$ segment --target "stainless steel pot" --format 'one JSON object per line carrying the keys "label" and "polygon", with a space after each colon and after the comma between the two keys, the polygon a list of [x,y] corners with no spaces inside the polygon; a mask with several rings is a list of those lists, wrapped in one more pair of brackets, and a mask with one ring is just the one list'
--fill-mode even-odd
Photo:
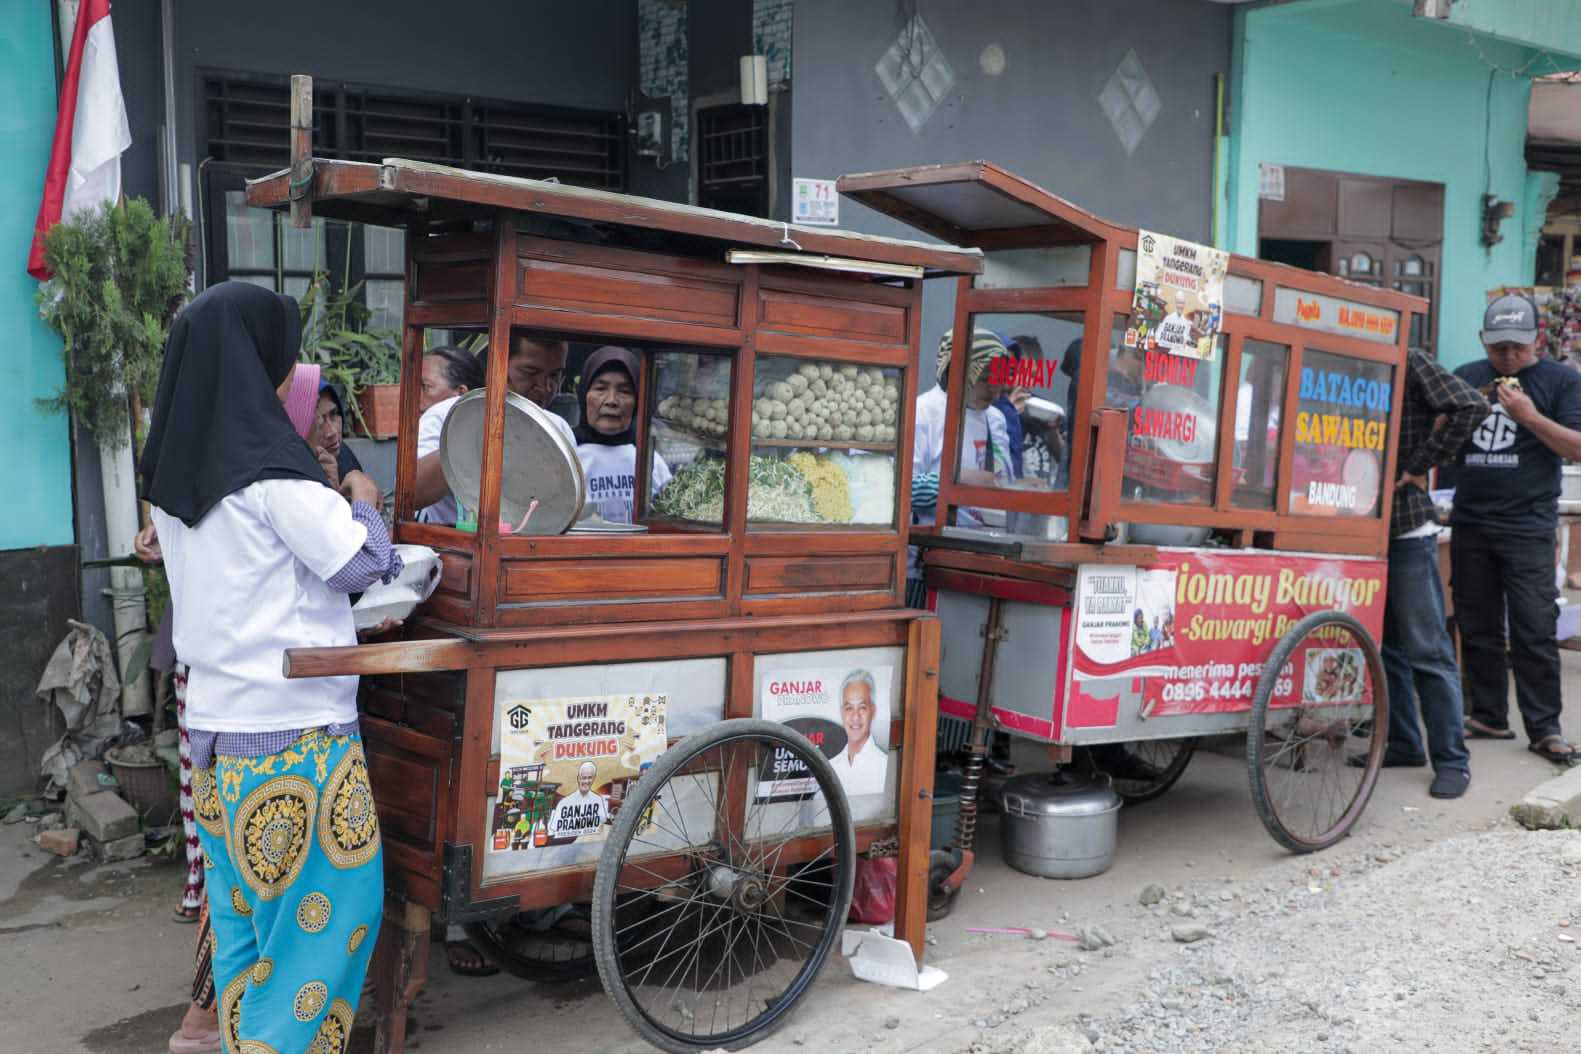
{"label": "stainless steel pot", "polygon": [[1019,871],[1048,878],[1075,879],[1101,874],[1112,865],[1116,845],[1118,812],[1122,803],[1105,774],[1095,781],[1063,769],[1053,774],[1028,774],[1008,780],[999,795],[1004,815],[1001,824],[1003,851],[1007,863]]}

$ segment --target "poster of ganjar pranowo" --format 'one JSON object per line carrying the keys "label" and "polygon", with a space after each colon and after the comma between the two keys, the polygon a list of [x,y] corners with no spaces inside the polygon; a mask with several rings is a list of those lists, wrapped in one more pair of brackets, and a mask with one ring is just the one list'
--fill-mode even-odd
{"label": "poster of ganjar pranowo", "polygon": [[[764,719],[780,722],[803,734],[828,759],[848,798],[883,793],[888,766],[891,666],[857,667],[852,666],[779,670],[761,676],[761,714]],[[759,761],[757,802],[804,801],[817,793],[810,771],[788,751],[777,749]]]}
{"label": "poster of ganjar pranowo", "polygon": [[1222,322],[1224,281],[1230,255],[1225,251],[1142,229],[1139,233],[1133,308],[1126,334],[1126,345],[1206,360],[1213,359]]}
{"label": "poster of ganjar pranowo", "polygon": [[667,694],[645,693],[571,698],[508,700],[502,704],[499,787],[491,826],[491,852],[512,852],[604,840],[637,777],[661,755],[666,746]]}

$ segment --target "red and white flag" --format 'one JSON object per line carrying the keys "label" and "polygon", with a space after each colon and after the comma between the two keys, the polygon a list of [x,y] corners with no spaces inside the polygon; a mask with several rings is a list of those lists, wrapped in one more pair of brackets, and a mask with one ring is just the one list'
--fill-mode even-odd
{"label": "red and white flag", "polygon": [[51,275],[44,262],[43,238],[51,227],[83,210],[97,207],[102,201],[118,201],[121,191],[120,155],[132,144],[119,77],[109,0],[81,0],[60,96],[60,106],[43,196],[28,262],[28,274],[43,281]]}

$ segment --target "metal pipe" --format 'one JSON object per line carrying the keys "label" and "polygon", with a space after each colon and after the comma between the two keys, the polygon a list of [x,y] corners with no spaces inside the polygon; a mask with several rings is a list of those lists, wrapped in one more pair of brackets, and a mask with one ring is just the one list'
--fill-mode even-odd
{"label": "metal pipe", "polygon": [[163,72],[164,121],[161,145],[163,154],[162,161],[166,199],[162,204],[167,215],[173,215],[182,211],[184,196],[180,190],[177,142],[176,99],[175,95],[174,0],[161,0],[161,57]]}
{"label": "metal pipe", "polygon": [[995,729],[990,700],[998,646],[1001,636],[1001,599],[990,596],[987,619],[984,629],[984,646],[980,669],[975,713],[967,747],[967,755],[961,787],[955,847],[963,851],[973,850],[978,816],[978,793],[992,735]]}

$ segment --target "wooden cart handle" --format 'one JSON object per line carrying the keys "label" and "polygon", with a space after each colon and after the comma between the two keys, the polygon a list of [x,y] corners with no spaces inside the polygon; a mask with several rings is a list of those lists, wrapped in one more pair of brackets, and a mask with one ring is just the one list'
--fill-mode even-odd
{"label": "wooden cart handle", "polygon": [[286,649],[283,658],[283,676],[288,679],[335,676],[417,673],[466,669],[470,664],[472,648],[465,640],[440,640],[396,641],[349,646]]}

